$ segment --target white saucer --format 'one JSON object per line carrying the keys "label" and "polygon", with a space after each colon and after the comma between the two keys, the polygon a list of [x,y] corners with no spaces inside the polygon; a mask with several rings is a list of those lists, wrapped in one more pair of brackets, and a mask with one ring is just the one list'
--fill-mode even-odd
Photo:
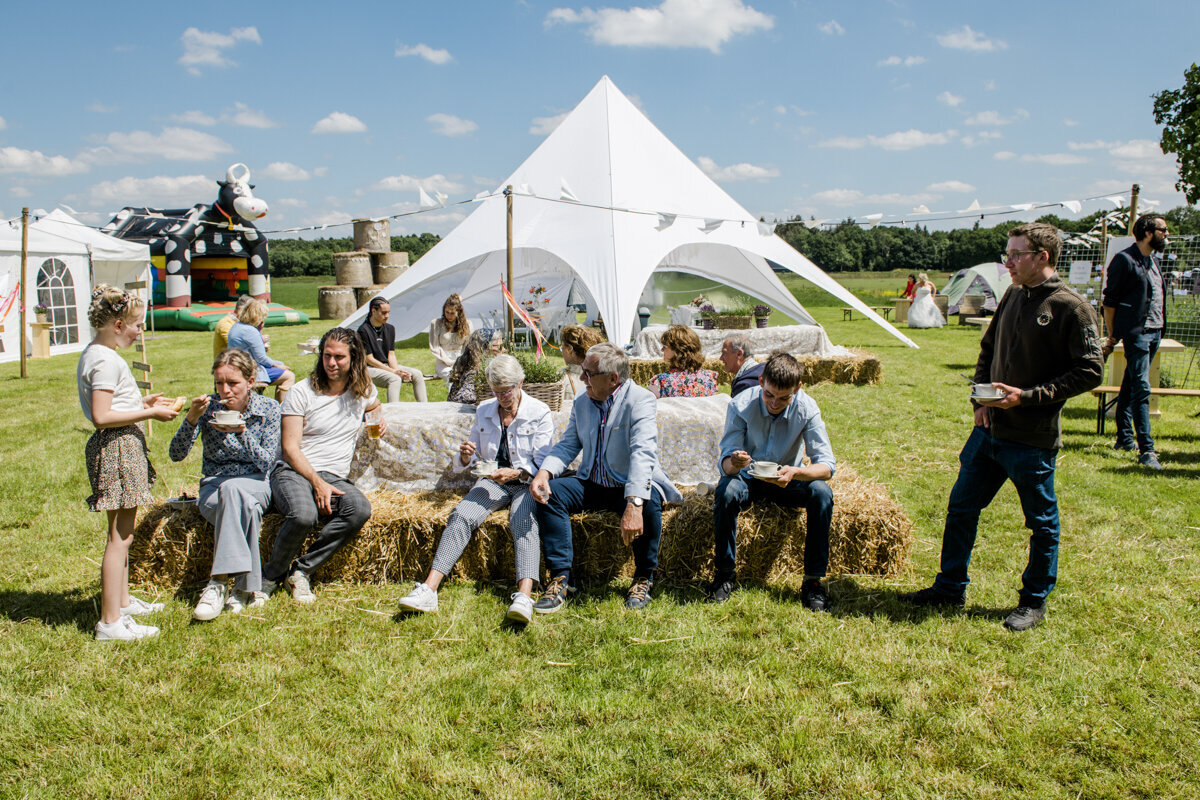
{"label": "white saucer", "polygon": [[495,471],[486,471],[472,470],[470,474],[475,477],[480,478],[486,478],[491,476]]}
{"label": "white saucer", "polygon": [[970,399],[980,401],[1000,401],[1004,399],[1004,395],[1003,394],[995,396],[981,396],[973,394],[970,395]]}
{"label": "white saucer", "polygon": [[774,478],[779,475],[779,471],[761,472],[751,470],[747,472],[751,477],[760,479],[765,478]]}

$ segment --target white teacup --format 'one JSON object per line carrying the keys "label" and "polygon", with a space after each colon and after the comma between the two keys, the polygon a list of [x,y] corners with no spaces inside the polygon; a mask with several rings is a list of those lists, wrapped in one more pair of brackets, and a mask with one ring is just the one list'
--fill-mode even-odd
{"label": "white teacup", "polygon": [[490,475],[498,469],[498,462],[494,460],[489,460],[485,461],[481,460],[476,463],[475,470],[476,473],[482,475]]}
{"label": "white teacup", "polygon": [[972,395],[977,399],[1000,399],[1004,396],[1002,390],[989,383],[978,383],[972,385]]}
{"label": "white teacup", "polygon": [[779,472],[780,466],[778,463],[769,461],[755,461],[750,467],[750,474],[760,476],[774,476]]}
{"label": "white teacup", "polygon": [[235,410],[224,409],[214,412],[213,417],[213,422],[222,426],[234,427],[243,424],[244,420],[243,416]]}

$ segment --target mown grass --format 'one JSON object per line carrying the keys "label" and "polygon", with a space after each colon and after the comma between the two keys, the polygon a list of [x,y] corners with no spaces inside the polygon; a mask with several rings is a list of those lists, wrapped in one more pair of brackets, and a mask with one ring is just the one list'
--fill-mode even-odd
{"label": "mown grass", "polygon": [[[1155,426],[1166,471],[1144,474],[1096,433],[1091,398],[1076,398],[1066,409],[1057,483],[1064,530],[1059,582],[1044,626],[1016,637],[999,624],[1015,600],[1028,543],[1015,493],[1006,487],[983,517],[966,612],[924,613],[901,606],[895,594],[929,582],[936,568],[945,503],[971,419],[960,377],[975,362],[978,330],[910,331],[922,349],[909,350],[867,320],[842,321],[837,307],[811,305],[835,343],[872,350],[885,362],[881,386],[814,386],[840,460],[889,487],[914,520],[917,542],[911,571],[896,581],[847,576],[832,582],[836,613],[818,617],[800,609],[794,585],[749,586],[720,608],[703,605],[699,586],[664,587],[645,614],[623,612],[621,586],[595,587],[566,611],[519,632],[500,624],[510,586],[453,582],[441,592],[442,613],[413,619],[392,616],[399,587],[317,584],[318,603],[302,609],[279,595],[260,613],[198,625],[189,619],[196,586],[167,597],[160,638],[126,648],[93,642],[103,522],[83,509],[88,486],[81,455],[88,430],[76,406],[73,356],[32,363],[24,381],[13,364],[0,365],[0,704],[0,796],[25,797],[702,797],[1022,797],[1055,798],[1196,797],[1200,730],[1197,598],[1200,454],[1193,403],[1169,397]],[[174,394],[204,391],[211,346],[206,335],[171,331],[150,342],[156,386]],[[163,495],[179,490],[198,470],[198,452],[178,466],[165,457],[171,426],[157,426],[150,444]],[[294,344],[329,325],[273,329],[274,350],[303,374],[312,360],[296,358]],[[276,298],[313,312],[312,281],[276,281]],[[400,361],[431,367],[419,338],[404,343]],[[879,293],[897,288],[869,275],[860,288]]]}

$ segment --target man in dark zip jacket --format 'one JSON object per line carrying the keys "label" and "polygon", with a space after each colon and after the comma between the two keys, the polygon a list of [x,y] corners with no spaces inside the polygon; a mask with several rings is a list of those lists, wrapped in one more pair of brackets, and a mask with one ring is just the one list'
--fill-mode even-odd
{"label": "man in dark zip jacket", "polygon": [[918,605],[963,607],[970,559],[980,516],[1007,479],[1016,488],[1031,536],[1028,564],[1023,574],[1018,606],[1003,622],[1010,631],[1024,631],[1040,623],[1046,614],[1045,599],[1056,583],[1060,525],[1054,483],[1057,451],[1062,446],[1060,412],[1067,399],[1096,387],[1102,379],[1103,363],[1097,315],[1089,303],[1065,285],[1055,270],[1060,248],[1058,231],[1051,225],[1031,223],[1012,229],[1003,259],[1013,280],[982,339],[974,379],[977,384],[990,384],[1001,393],[996,400],[972,399],[975,426],[960,455],[960,472],[949,498],[939,572],[932,587],[900,596],[902,600]]}

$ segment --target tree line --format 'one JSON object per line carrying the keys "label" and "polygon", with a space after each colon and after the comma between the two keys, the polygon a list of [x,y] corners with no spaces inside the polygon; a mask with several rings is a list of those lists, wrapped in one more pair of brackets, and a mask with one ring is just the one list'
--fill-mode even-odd
{"label": "tree line", "polygon": [[[994,261],[1007,245],[1008,231],[1020,223],[1009,220],[987,228],[976,223],[973,227],[946,231],[931,231],[921,226],[906,227],[884,226],[864,228],[849,219],[833,227],[810,229],[799,218],[777,224],[776,233],[826,272],[858,271],[953,272],[981,263]],[[278,277],[333,274],[332,253],[353,250],[352,237],[313,239],[272,239],[270,243],[271,274]],[[1182,206],[1163,213],[1173,235],[1200,235],[1200,210],[1189,206]],[[391,237],[392,251],[408,251],[410,263],[415,262],[442,238],[432,233]],[[1078,220],[1068,220],[1052,215],[1044,215],[1037,221],[1051,224],[1068,233],[1083,233],[1093,229],[1104,212],[1098,212]]]}

